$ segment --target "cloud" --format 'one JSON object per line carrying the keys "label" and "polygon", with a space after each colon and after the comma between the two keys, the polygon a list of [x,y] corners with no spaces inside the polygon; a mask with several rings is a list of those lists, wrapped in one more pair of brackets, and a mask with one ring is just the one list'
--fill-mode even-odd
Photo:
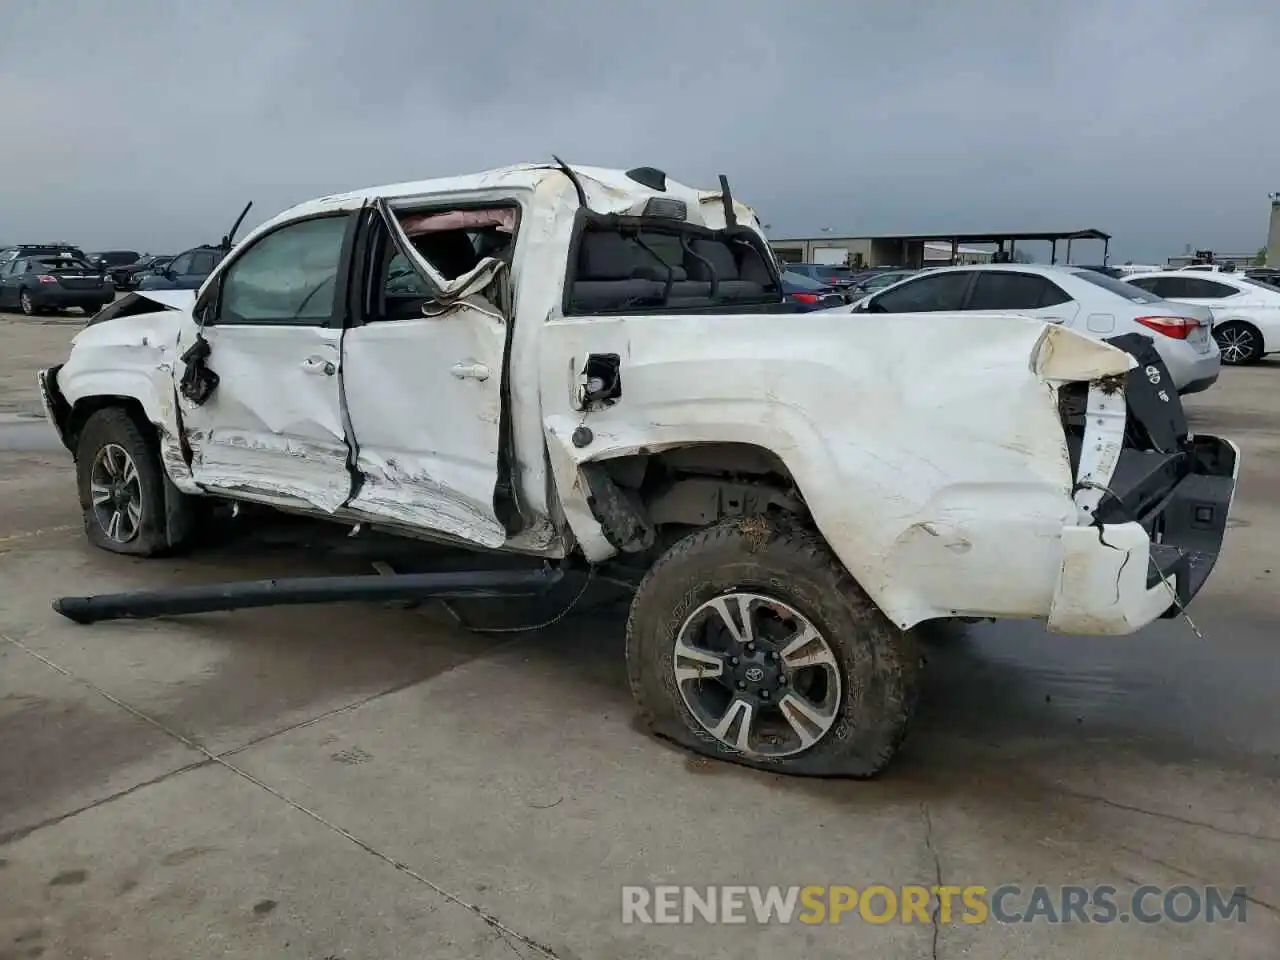
{"label": "cloud", "polygon": [[1280,35],[1280,14],[1264,2],[1210,5],[1168,0],[946,3],[923,0],[901,5],[666,2],[621,5],[569,0],[464,6],[387,0],[92,3],[7,0],[0,19],[0,240],[60,237],[91,247],[177,248],[218,237],[248,198],[261,218],[301,199],[340,189],[448,174],[559,154],[579,163],[659,166],[683,181],[706,185],[728,172],[738,196],[760,208],[776,235],[813,233],[826,226],[839,233],[1099,227],[1115,233],[1114,253],[1139,260],[1163,259],[1189,243],[1228,252],[1256,249],[1265,239],[1268,191],[1280,189],[1280,135],[1270,61]]}

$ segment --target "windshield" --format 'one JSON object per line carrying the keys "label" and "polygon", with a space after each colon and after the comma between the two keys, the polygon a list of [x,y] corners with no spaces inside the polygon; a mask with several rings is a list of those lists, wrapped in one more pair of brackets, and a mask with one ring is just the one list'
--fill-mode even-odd
{"label": "windshield", "polygon": [[1146,304],[1159,302],[1161,298],[1141,288],[1131,284],[1091,270],[1079,270],[1073,272],[1075,276],[1104,289],[1133,303]]}

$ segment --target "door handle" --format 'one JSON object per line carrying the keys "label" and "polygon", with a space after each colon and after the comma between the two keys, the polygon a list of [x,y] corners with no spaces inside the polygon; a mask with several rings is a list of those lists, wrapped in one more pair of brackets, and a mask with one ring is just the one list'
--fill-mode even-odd
{"label": "door handle", "polygon": [[452,367],[451,371],[454,377],[460,379],[473,379],[481,381],[487,380],[490,375],[490,370],[485,364],[473,362],[467,363],[459,362]]}
{"label": "door handle", "polygon": [[312,356],[304,360],[301,365],[304,372],[314,375],[334,376],[336,368],[332,362],[324,360],[322,357]]}

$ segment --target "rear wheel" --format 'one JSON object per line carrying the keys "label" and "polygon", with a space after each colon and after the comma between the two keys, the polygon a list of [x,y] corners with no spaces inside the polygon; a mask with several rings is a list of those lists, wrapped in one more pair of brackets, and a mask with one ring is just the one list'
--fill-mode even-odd
{"label": "rear wheel", "polygon": [[80,434],[76,458],[79,495],[87,538],[96,546],[115,553],[150,556],[160,553],[168,547],[165,531],[164,478],[157,454],[129,413],[121,408],[108,408],[92,413]]}
{"label": "rear wheel", "polygon": [[867,777],[887,765],[903,739],[915,707],[920,661],[914,638],[900,632],[866,596],[816,533],[788,519],[733,518],[693,533],[674,545],[648,572],[633,601],[627,636],[628,679],[644,718],[655,731],[700,753],[775,772],[802,775]]}
{"label": "rear wheel", "polygon": [[23,289],[20,294],[19,303],[21,311],[24,315],[33,316],[39,314],[39,309],[35,304],[29,291]]}
{"label": "rear wheel", "polygon": [[1214,329],[1213,334],[1220,350],[1222,362],[1229,365],[1248,365],[1258,362],[1263,357],[1263,343],[1260,331],[1248,323],[1233,320],[1222,324]]}

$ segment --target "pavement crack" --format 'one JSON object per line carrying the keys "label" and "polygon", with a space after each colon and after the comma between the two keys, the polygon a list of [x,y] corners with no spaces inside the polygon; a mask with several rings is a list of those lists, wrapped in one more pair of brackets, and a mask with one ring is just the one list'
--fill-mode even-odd
{"label": "pavement crack", "polygon": [[[921,801],[921,814],[925,827],[925,845],[933,861],[935,877],[935,887],[939,889],[943,886],[941,866],[939,854],[933,842],[933,828],[931,816],[927,802]],[[938,960],[941,902],[940,897],[936,895],[931,914],[932,933],[931,946],[931,960]]]}
{"label": "pavement crack", "polygon": [[368,841],[364,840],[197,742],[174,730],[161,721],[120,699],[89,680],[76,674],[7,634],[0,633],[0,639],[19,649],[69,680],[84,686],[135,717],[203,756],[208,763],[219,766],[266,793],[407,876],[448,902],[469,912],[506,940],[518,942],[548,960],[563,960],[551,948],[513,929],[496,916],[442,887]]}
{"label": "pavement crack", "polygon": [[1116,809],[1132,812],[1175,823],[1202,828],[1222,835],[1264,842],[1280,844],[1280,836],[1243,830],[1234,830],[1230,828],[1161,811],[1157,811],[1112,800],[1103,796],[1085,793],[1059,787],[1061,794],[1080,800],[1096,803]]}
{"label": "pavement crack", "polygon": [[77,808],[32,824],[0,833],[0,846],[17,842],[38,831],[58,824],[100,807],[110,804],[143,789],[157,785],[179,775],[211,765],[208,759],[202,759],[141,782]]}
{"label": "pavement crack", "polygon": [[[1197,873],[1169,862],[1140,850],[1121,843],[1116,843],[1116,847],[1144,860],[1188,879],[1194,880],[1206,886],[1212,886],[1211,881]],[[1245,901],[1252,903],[1275,915],[1280,917],[1280,907],[1267,901],[1262,900],[1250,894],[1242,887],[1240,894]],[[1139,885],[1136,880],[1131,880],[1135,885]]]}
{"label": "pavement crack", "polygon": [[330,709],[314,716],[259,735],[241,744],[218,753],[218,757],[225,758],[236,755],[272,739],[316,724],[345,713],[353,711],[382,698],[411,688],[419,684],[436,678],[441,673],[435,673],[427,676],[417,677],[410,680],[376,692]]}

